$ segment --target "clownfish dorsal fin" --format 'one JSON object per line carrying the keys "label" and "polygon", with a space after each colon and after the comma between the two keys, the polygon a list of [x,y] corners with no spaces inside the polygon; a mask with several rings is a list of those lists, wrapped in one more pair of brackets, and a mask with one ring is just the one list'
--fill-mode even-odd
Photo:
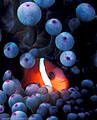
{"label": "clownfish dorsal fin", "polygon": [[45,84],[46,85],[50,85],[48,86],[52,87],[52,85],[49,78],[48,78],[45,67],[44,62],[44,58],[40,58],[39,65],[39,70],[41,74],[43,81]]}

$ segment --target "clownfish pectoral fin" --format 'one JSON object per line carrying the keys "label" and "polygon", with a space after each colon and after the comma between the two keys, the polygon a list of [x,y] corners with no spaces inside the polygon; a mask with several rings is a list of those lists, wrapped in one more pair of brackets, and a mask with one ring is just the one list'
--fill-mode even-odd
{"label": "clownfish pectoral fin", "polygon": [[48,86],[52,87],[52,85],[49,78],[48,78],[45,67],[44,62],[44,58],[40,58],[39,66],[39,70],[41,74],[43,81],[45,84],[46,85],[50,85]]}

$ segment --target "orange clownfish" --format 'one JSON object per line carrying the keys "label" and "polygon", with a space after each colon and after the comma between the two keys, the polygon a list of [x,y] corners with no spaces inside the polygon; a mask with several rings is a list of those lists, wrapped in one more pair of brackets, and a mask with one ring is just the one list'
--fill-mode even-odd
{"label": "orange clownfish", "polygon": [[50,85],[48,86],[52,87],[53,90],[56,90],[61,91],[63,89],[67,89],[69,86],[69,82],[65,75],[64,76],[64,72],[55,65],[50,62],[49,61],[44,59],[45,58],[37,58],[36,61],[35,66],[34,64],[33,68],[28,69],[24,69],[24,73],[23,77],[22,82],[21,81],[23,87],[24,87],[32,83],[39,83],[40,87],[44,86],[45,85]]}

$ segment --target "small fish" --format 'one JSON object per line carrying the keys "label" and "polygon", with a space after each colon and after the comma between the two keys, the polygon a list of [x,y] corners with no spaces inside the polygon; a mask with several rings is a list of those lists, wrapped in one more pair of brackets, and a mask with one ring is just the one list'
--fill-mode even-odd
{"label": "small fish", "polygon": [[45,85],[50,85],[48,86],[52,87],[53,90],[56,90],[61,91],[63,89],[67,89],[69,86],[69,82],[68,80],[61,69],[58,68],[58,67],[47,60],[43,58],[38,59],[37,57],[36,62],[33,68],[28,69],[24,69],[24,73],[23,78],[21,83],[23,88],[32,83],[39,83],[40,87],[44,86]]}

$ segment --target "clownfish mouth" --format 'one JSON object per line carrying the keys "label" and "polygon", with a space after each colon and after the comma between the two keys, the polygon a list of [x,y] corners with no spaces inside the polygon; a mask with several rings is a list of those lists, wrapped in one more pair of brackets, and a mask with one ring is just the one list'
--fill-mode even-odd
{"label": "clownfish mouth", "polygon": [[43,81],[45,85],[50,85],[48,86],[52,87],[52,85],[48,76],[46,72],[45,66],[44,63],[44,58],[40,58],[39,66],[39,70],[41,74]]}

